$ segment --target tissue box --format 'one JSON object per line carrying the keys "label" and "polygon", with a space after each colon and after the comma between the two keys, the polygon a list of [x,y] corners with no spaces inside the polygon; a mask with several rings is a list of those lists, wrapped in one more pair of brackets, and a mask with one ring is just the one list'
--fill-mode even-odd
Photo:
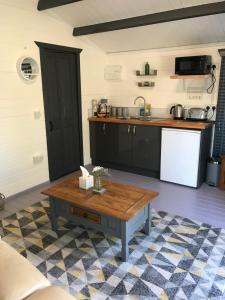
{"label": "tissue box", "polygon": [[86,190],[92,188],[94,184],[94,180],[92,175],[87,176],[89,177],[79,177],[79,186],[81,189],[85,189]]}

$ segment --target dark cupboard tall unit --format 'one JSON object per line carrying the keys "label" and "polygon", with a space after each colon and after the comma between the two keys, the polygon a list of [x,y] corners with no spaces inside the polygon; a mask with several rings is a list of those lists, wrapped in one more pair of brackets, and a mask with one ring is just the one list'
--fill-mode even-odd
{"label": "dark cupboard tall unit", "polygon": [[218,101],[217,106],[216,121],[215,132],[214,149],[213,153],[215,157],[225,154],[225,49],[224,49],[219,50],[219,51],[222,57],[220,73],[220,81],[219,86]]}

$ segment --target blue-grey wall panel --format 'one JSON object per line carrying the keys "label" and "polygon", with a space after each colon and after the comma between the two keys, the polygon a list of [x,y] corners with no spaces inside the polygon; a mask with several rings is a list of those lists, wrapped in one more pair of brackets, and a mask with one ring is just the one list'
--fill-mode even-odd
{"label": "blue-grey wall panel", "polygon": [[225,154],[225,56],[222,56],[221,69],[220,75],[219,90],[217,107],[217,111],[216,124],[215,131],[214,150],[214,156],[218,156],[222,154]]}

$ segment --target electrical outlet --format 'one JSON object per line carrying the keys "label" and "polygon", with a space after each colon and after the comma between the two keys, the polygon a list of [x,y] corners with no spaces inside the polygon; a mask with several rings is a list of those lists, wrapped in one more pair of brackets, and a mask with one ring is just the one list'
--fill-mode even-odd
{"label": "electrical outlet", "polygon": [[35,121],[36,120],[40,119],[41,115],[41,114],[40,110],[37,109],[33,111],[34,117]]}
{"label": "electrical outlet", "polygon": [[188,99],[191,100],[201,100],[202,99],[202,95],[200,94],[194,94],[190,93],[189,95],[188,93]]}

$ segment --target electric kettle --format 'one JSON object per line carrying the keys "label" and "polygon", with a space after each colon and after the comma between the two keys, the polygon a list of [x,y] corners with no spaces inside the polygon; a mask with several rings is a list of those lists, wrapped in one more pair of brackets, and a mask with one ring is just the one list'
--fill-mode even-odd
{"label": "electric kettle", "polygon": [[177,104],[177,105],[172,106],[170,110],[170,114],[174,116],[172,117],[175,119],[183,119],[183,106],[181,104]]}

